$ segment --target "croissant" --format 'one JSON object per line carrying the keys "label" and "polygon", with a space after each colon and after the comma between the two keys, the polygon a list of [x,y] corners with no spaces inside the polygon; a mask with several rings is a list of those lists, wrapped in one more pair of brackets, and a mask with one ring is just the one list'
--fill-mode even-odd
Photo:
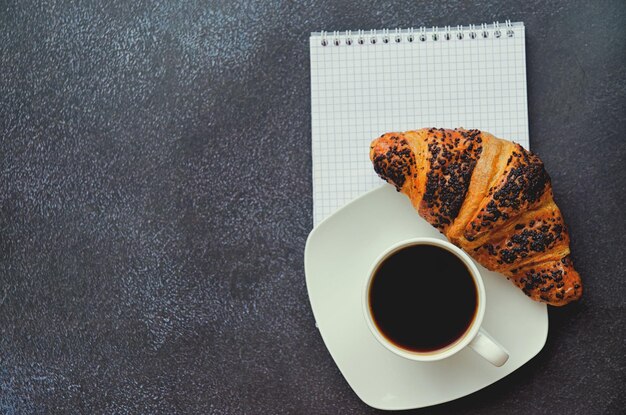
{"label": "croissant", "polygon": [[410,198],[414,207],[422,217],[486,268],[504,275],[533,299],[560,307],[582,296],[582,281],[570,258],[569,236],[562,214],[554,201],[551,182],[542,162],[536,155],[517,144],[497,138],[488,133],[475,130],[430,128],[400,133],[387,133],[374,140],[370,147],[370,158],[377,174]]}

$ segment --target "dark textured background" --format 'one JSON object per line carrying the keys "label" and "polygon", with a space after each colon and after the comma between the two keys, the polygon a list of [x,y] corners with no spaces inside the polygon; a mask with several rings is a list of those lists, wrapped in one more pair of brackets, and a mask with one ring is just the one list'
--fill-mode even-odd
{"label": "dark textured background", "polygon": [[0,2],[0,413],[110,413],[321,414],[376,413],[357,398],[339,373],[316,330],[307,297],[303,268],[303,248],[312,224],[308,35],[311,31],[488,22],[507,19],[526,22],[531,144],[551,173],[557,199],[571,228],[573,257],[585,283],[585,297],[579,304],[550,311],[550,335],[544,350],[528,364],[500,382],[466,398],[414,413],[509,414],[615,414],[625,410],[626,357],[625,192],[626,184],[625,105],[626,7],[624,1],[504,2],[403,2],[389,5],[316,0],[303,2],[120,2]]}

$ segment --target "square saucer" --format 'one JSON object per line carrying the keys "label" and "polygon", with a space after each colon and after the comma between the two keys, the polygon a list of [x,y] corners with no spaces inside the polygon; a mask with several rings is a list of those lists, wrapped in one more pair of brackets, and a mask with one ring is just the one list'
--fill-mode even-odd
{"label": "square saucer", "polygon": [[529,299],[502,275],[488,270],[476,263],[483,279],[486,291],[486,309],[482,326],[509,352],[510,358],[502,367],[495,367],[468,348],[444,360],[433,362],[421,362],[409,361],[390,352],[375,339],[367,327],[362,308],[362,290],[370,268],[377,256],[394,243],[414,237],[446,238],[418,215],[405,195],[398,193],[391,185],[384,185],[352,201],[319,224],[309,235],[305,250],[305,268],[307,289],[316,322],[325,344],[341,372],[355,393],[368,405],[378,409],[391,410],[413,409],[444,403],[473,393],[505,377],[533,358],[544,346],[548,331],[547,306]]}

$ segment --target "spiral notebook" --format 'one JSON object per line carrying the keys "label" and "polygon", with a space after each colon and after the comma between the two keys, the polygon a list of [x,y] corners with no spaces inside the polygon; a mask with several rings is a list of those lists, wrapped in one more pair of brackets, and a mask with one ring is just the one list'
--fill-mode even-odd
{"label": "spiral notebook", "polygon": [[400,131],[430,127],[480,129],[529,147],[525,55],[525,34],[523,22],[502,24],[498,23],[456,27],[311,33],[310,42],[312,121],[313,193],[315,225],[349,201],[382,183],[373,171],[368,156],[369,142],[385,132]]}

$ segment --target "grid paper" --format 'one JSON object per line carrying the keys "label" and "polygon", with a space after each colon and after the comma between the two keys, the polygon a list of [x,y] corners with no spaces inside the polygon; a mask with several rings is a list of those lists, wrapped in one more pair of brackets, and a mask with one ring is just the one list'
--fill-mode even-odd
{"label": "grid paper", "polygon": [[499,137],[515,141],[529,149],[526,82],[524,23],[514,23],[504,27],[497,24],[439,30],[402,30],[333,34],[313,33],[310,39],[312,112],[312,137],[314,224],[318,223],[349,201],[382,183],[372,168],[369,158],[369,144],[375,138],[386,132],[411,130],[428,127],[480,129]]}

